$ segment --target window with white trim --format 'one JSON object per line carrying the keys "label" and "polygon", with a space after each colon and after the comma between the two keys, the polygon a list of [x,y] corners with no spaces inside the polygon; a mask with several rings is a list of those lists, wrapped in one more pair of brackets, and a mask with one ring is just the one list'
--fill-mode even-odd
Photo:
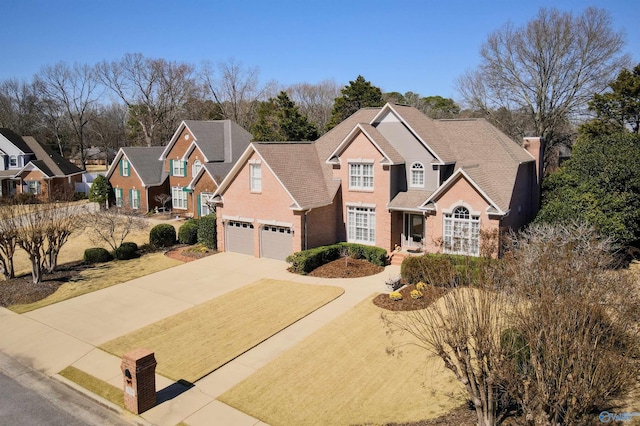
{"label": "window with white trim", "polygon": [[130,176],[130,164],[128,160],[123,158],[121,161],[121,175],[124,177]]}
{"label": "window with white trim", "polygon": [[9,162],[9,166],[13,168],[18,166],[18,160],[17,156],[10,156]]}
{"label": "window with white trim", "polygon": [[200,194],[200,216],[205,216],[210,214],[213,213],[213,205],[212,201],[213,197],[213,193],[206,193],[204,192]]}
{"label": "window with white trim", "polygon": [[178,177],[182,176],[182,177],[186,176],[185,171],[186,165],[186,161],[180,160],[172,160],[172,176],[178,176]]}
{"label": "window with white trim", "polygon": [[187,192],[184,191],[182,187],[175,186],[177,187],[172,187],[172,205],[174,209],[178,209],[185,210],[187,209]]}
{"label": "window with white trim", "polygon": [[198,173],[200,170],[202,166],[202,163],[197,159],[196,159],[193,164],[192,167],[192,176],[195,177]]}
{"label": "window with white trim", "polygon": [[31,180],[29,181],[25,181],[25,183],[27,187],[27,192],[33,194],[37,195],[41,193],[40,186],[40,181],[35,180]]}
{"label": "window with white trim", "polygon": [[354,242],[368,244],[375,244],[375,208],[355,207],[347,206],[347,228],[348,234],[346,239],[350,242]]}
{"label": "window with white trim", "polygon": [[250,192],[262,192],[262,183],[261,164],[257,163],[255,164],[250,164]]}
{"label": "window with white trim", "polygon": [[479,238],[480,220],[478,215],[471,215],[469,211],[466,207],[459,206],[455,208],[453,212],[444,214],[443,229],[443,238],[444,242],[443,249],[444,253],[479,256]]}
{"label": "window with white trim", "polygon": [[115,198],[116,206],[121,208],[124,207],[123,194],[123,189],[121,188],[114,188]]}
{"label": "window with white trim", "polygon": [[424,187],[425,174],[424,167],[422,163],[417,162],[412,164],[410,171],[410,187]]}
{"label": "window with white trim", "polygon": [[373,180],[374,178],[373,163],[349,163],[349,189],[360,190],[373,190],[374,183]]}
{"label": "window with white trim", "polygon": [[139,209],[140,207],[140,191],[138,190],[132,189],[130,192],[130,205],[131,209]]}

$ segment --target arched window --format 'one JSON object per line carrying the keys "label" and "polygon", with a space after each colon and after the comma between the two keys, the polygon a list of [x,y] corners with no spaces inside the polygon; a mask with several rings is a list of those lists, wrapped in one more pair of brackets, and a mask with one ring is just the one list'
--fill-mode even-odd
{"label": "arched window", "polygon": [[424,175],[424,167],[421,163],[417,162],[412,164],[410,171],[410,187],[424,187],[425,176]]}
{"label": "arched window", "polygon": [[457,206],[452,213],[444,213],[443,227],[444,253],[479,256],[479,215],[471,215],[468,209],[462,206]]}
{"label": "arched window", "polygon": [[198,173],[200,170],[202,166],[201,162],[197,159],[196,159],[193,164],[192,167],[192,176],[195,177]]}

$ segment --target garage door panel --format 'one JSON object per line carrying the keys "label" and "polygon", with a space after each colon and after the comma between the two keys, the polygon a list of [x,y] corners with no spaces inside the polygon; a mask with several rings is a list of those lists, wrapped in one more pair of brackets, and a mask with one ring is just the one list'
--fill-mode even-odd
{"label": "garage door panel", "polygon": [[261,257],[283,260],[292,253],[293,233],[290,227],[264,226],[261,230],[260,234],[261,252]]}
{"label": "garage door panel", "polygon": [[254,227],[251,223],[235,221],[228,221],[225,225],[225,229],[226,251],[235,252],[252,255],[254,254]]}

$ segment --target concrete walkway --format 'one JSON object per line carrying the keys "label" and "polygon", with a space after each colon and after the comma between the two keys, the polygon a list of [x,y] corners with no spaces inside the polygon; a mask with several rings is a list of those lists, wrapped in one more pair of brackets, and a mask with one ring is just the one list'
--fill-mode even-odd
{"label": "concrete walkway", "polygon": [[[64,381],[57,373],[70,365],[121,388],[120,359],[96,348],[101,344],[263,278],[271,278],[305,283],[340,286],[346,290],[343,295],[275,335],[197,382],[195,386],[178,395],[165,395],[159,405],[137,417],[137,422],[171,426],[183,421],[192,426],[216,424],[233,425],[258,425],[263,423],[216,400],[218,396],[246,378],[296,344],[374,293],[385,291],[385,280],[400,273],[399,266],[387,266],[384,272],[370,277],[351,279],[325,279],[295,275],[286,271],[287,264],[280,261],[261,259],[234,253],[221,253],[105,289],[52,305],[22,315],[0,308],[0,350],[33,368]],[[159,392],[175,383],[156,374],[156,387]],[[101,400],[104,405],[112,405]]]}

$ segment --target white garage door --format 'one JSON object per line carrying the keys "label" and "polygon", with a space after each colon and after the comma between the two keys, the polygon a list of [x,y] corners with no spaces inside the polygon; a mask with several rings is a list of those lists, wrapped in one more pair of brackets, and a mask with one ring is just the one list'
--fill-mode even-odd
{"label": "white garage door", "polygon": [[291,228],[265,225],[261,230],[261,257],[283,260],[292,253],[292,244],[293,236]]}
{"label": "white garage door", "polygon": [[236,221],[227,221],[225,225],[225,233],[226,251],[242,253],[252,255],[254,254],[254,227],[251,223]]}

